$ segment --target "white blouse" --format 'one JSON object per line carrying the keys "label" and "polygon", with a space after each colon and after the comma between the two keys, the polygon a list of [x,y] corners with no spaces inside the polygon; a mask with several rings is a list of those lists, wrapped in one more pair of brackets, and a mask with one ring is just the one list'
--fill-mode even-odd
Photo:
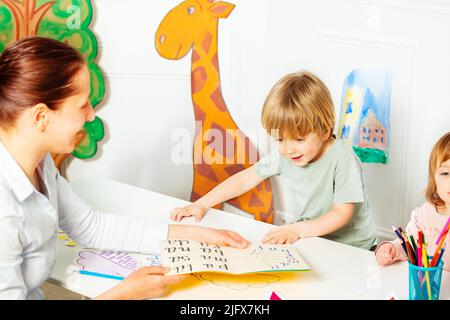
{"label": "white blouse", "polygon": [[159,240],[166,239],[167,235],[168,225],[151,223],[139,218],[130,218],[100,212],[87,205],[71,188],[68,182],[59,174],[50,155],[46,156],[39,165],[38,171],[43,187],[43,194],[37,191],[20,167],[1,142],[0,144],[0,299],[42,299],[43,295],[39,288],[50,275],[56,260],[56,246],[58,226],[81,246],[98,249],[148,253],[159,252]]}

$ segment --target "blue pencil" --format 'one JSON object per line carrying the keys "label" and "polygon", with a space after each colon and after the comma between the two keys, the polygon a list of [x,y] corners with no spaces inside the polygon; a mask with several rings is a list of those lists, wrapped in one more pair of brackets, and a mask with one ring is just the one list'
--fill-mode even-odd
{"label": "blue pencil", "polygon": [[438,260],[437,259],[436,266],[438,266],[444,254],[445,250],[446,249],[441,249],[441,253]]}
{"label": "blue pencil", "polygon": [[87,271],[85,270],[80,270],[79,273],[83,275],[93,276],[105,278],[117,280],[124,280],[124,277],[111,275],[99,273]]}

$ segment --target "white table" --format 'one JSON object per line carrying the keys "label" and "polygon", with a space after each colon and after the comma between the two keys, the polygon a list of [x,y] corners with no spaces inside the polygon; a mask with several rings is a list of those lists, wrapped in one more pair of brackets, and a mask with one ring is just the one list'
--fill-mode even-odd
{"label": "white table", "polygon": [[[175,287],[162,299],[267,299],[273,290],[283,299],[386,299],[394,294],[397,299],[408,299],[408,271],[406,262],[397,263],[388,267],[378,267],[372,252],[356,248],[321,238],[311,238],[298,241],[295,244],[304,260],[310,265],[312,271],[299,273],[284,273],[277,282],[264,281],[246,276],[228,278],[220,275],[215,278],[201,279],[193,274],[178,287]],[[168,221],[171,209],[188,203],[176,198],[106,179],[75,180],[71,184],[75,191],[88,203],[101,210],[128,216],[141,216],[152,221]],[[79,275],[73,261],[81,247],[68,247],[58,240],[58,256],[56,265],[49,281],[87,297],[95,297],[118,283],[114,280]],[[229,213],[213,209],[199,224],[192,218],[183,219],[183,224],[194,224],[234,230],[256,244],[273,225],[267,224]],[[450,277],[448,272],[444,272],[441,289],[441,299],[450,299]]]}

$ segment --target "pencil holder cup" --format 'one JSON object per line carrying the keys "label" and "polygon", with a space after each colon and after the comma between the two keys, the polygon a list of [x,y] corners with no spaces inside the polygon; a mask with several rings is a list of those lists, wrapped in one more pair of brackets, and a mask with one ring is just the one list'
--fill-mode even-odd
{"label": "pencil holder cup", "polygon": [[409,274],[409,300],[439,300],[439,296],[440,292],[441,282],[443,267],[443,261],[440,261],[436,267],[430,267],[426,268],[417,266],[408,262]]}

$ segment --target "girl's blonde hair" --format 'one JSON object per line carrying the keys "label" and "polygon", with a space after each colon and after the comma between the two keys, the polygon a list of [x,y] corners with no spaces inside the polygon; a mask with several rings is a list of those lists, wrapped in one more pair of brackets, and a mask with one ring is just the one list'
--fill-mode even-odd
{"label": "girl's blonde hair", "polygon": [[428,184],[426,190],[426,196],[427,200],[437,207],[441,207],[445,205],[445,202],[441,199],[437,193],[437,188],[435,180],[435,173],[442,163],[450,159],[450,132],[445,133],[435,145],[432,150],[429,161],[428,180]]}
{"label": "girl's blonde hair", "polygon": [[318,77],[311,73],[306,71],[296,72],[285,76],[276,83],[269,93],[265,101],[262,112],[262,125],[270,135],[272,130],[277,130],[282,137],[288,139],[295,139],[300,137],[304,137],[311,132],[315,132],[321,134],[325,134],[329,129],[331,134],[334,128],[335,116],[333,103],[331,95],[328,89],[325,85]]}

